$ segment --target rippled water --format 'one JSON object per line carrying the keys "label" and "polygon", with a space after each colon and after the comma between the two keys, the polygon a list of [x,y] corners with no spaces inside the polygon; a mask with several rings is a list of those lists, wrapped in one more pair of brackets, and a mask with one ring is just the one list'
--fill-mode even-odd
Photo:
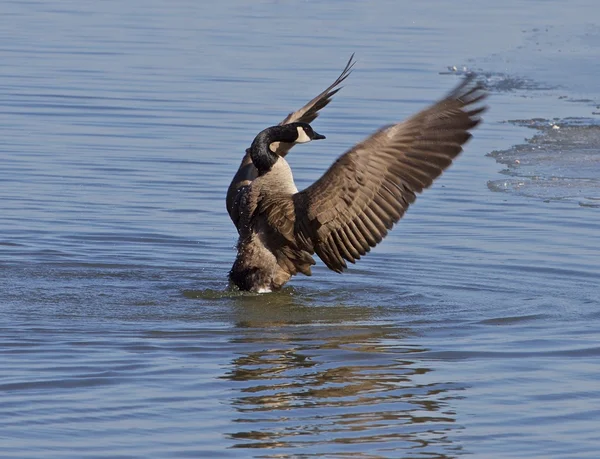
{"label": "rippled water", "polygon": [[[4,457],[278,457],[445,458],[462,457],[596,458],[598,449],[600,328],[599,291],[600,260],[596,132],[600,28],[588,23],[597,10],[593,2],[428,3],[370,2],[222,2],[206,6],[201,2],[73,2],[3,2],[0,55],[0,272],[0,454]],[[382,244],[341,277],[318,264],[311,278],[298,277],[277,294],[257,295],[226,292],[226,276],[234,256],[235,233],[224,208],[224,193],[244,149],[260,129],[275,123],[325,88],[339,73],[352,51],[359,63],[343,89],[314,125],[328,140],[295,148],[289,158],[300,188],[309,184],[342,152],[381,125],[402,118],[441,96],[459,80],[447,66],[481,70],[492,94],[485,121],[457,163],[423,196]],[[562,127],[535,132],[525,127],[543,118]],[[576,194],[547,184],[566,177],[578,186]],[[497,184],[531,180],[532,176],[544,178],[527,189]],[[570,116],[587,120],[567,130]]]}
{"label": "rippled water", "polygon": [[578,202],[580,206],[600,207],[600,126],[592,120],[585,119],[563,121],[531,120],[524,123],[538,131],[526,144],[513,146],[509,149],[489,153],[507,168],[501,172],[510,178],[489,181],[488,185],[491,191],[504,191],[532,197],[543,197],[547,200],[568,200]]}

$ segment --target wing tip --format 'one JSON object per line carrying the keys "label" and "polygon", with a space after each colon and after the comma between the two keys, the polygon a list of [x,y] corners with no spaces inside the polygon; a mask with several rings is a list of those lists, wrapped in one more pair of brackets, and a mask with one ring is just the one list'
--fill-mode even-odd
{"label": "wing tip", "polygon": [[[472,105],[482,101],[487,98],[488,94],[486,87],[478,78],[478,74],[473,72],[465,76],[462,80],[448,95],[445,99],[453,99],[459,101],[465,105]],[[485,105],[484,110],[488,108]]]}

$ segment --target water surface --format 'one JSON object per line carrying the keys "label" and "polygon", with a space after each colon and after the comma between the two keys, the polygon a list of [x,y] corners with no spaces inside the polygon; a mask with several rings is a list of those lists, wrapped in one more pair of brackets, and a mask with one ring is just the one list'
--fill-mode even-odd
{"label": "water surface", "polygon": [[[2,6],[0,89],[0,314],[0,394],[0,455],[7,457],[266,457],[455,458],[464,456],[504,458],[596,458],[598,452],[600,324],[598,304],[600,266],[596,121],[600,94],[597,83],[600,28],[588,23],[597,10],[594,2],[430,3],[422,6],[406,2],[222,2],[205,6],[201,1],[53,2],[5,2]],[[299,188],[309,185],[345,150],[383,124],[402,119],[440,97],[459,81],[462,67],[479,70],[490,89],[490,111],[457,163],[425,193],[381,245],[341,277],[318,263],[311,278],[297,277],[280,292],[263,296],[226,292],[226,274],[234,258],[235,231],[224,209],[225,190],[243,152],[256,133],[302,105],[334,80],[353,51],[359,63],[343,89],[314,125],[328,140],[295,148],[289,157]],[[571,127],[570,118],[586,120]]]}

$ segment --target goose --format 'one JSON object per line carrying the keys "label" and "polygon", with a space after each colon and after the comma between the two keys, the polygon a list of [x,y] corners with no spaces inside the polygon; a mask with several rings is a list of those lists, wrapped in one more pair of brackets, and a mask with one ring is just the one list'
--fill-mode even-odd
{"label": "goose", "polygon": [[[345,67],[336,80],[326,89],[299,109],[289,114],[280,122],[280,126],[296,122],[310,123],[318,117],[319,111],[329,104],[334,96],[341,88],[339,86],[350,74],[354,65],[354,54],[352,54]],[[236,203],[236,199],[239,195],[240,191],[258,177],[258,171],[252,161],[250,148],[247,148],[237,172],[233,178],[227,192],[226,199],[226,207],[230,217],[239,231],[239,213],[241,209]],[[290,143],[281,142],[277,145],[274,145],[276,153],[281,157],[285,157],[289,151],[295,144],[294,142]]]}
{"label": "goose", "polygon": [[402,122],[384,126],[340,156],[318,180],[302,191],[298,191],[285,156],[294,145],[325,139],[309,125],[339,90],[339,84],[348,77],[354,64],[352,55],[343,71],[333,84],[299,110],[290,114],[278,125],[266,128],[255,137],[230,185],[226,200],[227,210],[238,231],[237,256],[229,274],[230,285],[238,290],[262,293],[278,290],[298,273],[310,276],[315,254],[333,271],[341,274],[347,267],[347,262],[354,263],[376,246],[402,217],[419,193],[430,186],[463,150],[463,145],[472,137],[470,131],[481,122],[480,114],[488,108],[480,103],[488,96],[473,74],[468,75],[444,98]]}

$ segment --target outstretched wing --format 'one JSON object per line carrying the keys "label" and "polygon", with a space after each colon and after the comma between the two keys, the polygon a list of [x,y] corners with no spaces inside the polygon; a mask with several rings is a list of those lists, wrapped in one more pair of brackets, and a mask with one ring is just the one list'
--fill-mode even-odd
{"label": "outstretched wing", "polygon": [[295,221],[280,229],[284,234],[293,231],[295,238],[311,253],[316,252],[330,269],[340,273],[347,267],[346,261],[354,262],[379,243],[415,200],[416,194],[429,187],[462,150],[462,146],[472,135],[468,132],[480,122],[479,116],[486,108],[477,103],[487,97],[481,86],[476,85],[472,76],[467,78],[444,99],[403,122],[383,128],[341,156],[319,180],[303,191],[293,195],[285,206],[294,206]]}
{"label": "outstretched wing", "polygon": [[318,112],[330,103],[332,98],[341,88],[338,87],[350,74],[355,62],[353,53],[339,77],[326,89],[298,110],[289,114],[280,124],[282,125],[294,122],[301,122],[310,123],[316,119],[319,114]]}
{"label": "outstretched wing", "polygon": [[[299,121],[309,123],[316,119],[321,109],[328,105],[331,101],[333,96],[341,89],[339,86],[349,75],[354,65],[354,54],[352,54],[344,69],[337,79],[325,90],[297,111],[291,113],[279,124],[281,125]],[[236,207],[236,197],[239,191],[242,187],[250,184],[258,176],[258,172],[251,160],[248,149],[228,189],[226,200],[226,205],[229,215],[236,226],[239,219],[239,213]],[[285,156],[294,144],[286,143],[281,143],[277,148],[277,153],[281,156]]]}

